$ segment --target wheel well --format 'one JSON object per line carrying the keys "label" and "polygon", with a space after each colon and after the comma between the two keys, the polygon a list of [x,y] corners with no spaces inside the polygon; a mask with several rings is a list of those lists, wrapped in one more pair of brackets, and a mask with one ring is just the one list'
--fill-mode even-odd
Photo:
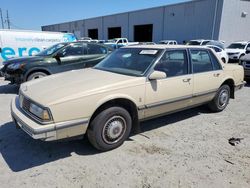
{"label": "wheel well", "polygon": [[121,107],[127,110],[130,115],[132,119],[132,129],[136,130],[138,128],[139,124],[138,113],[136,105],[131,101],[127,99],[121,98],[117,98],[119,99],[114,99],[107,102],[103,104],[99,107],[98,108],[94,113],[90,119],[90,122],[102,111],[110,107],[116,106]]}
{"label": "wheel well", "polygon": [[52,75],[51,74],[49,71],[42,69],[37,69],[30,71],[27,75],[25,79],[27,82],[28,77],[32,74],[36,72],[42,72],[48,75]]}
{"label": "wheel well", "polygon": [[235,87],[234,82],[232,79],[226,79],[228,80],[224,81],[222,85],[228,85],[230,88],[230,98],[234,99],[235,97],[234,92],[235,94],[235,89],[234,85]]}

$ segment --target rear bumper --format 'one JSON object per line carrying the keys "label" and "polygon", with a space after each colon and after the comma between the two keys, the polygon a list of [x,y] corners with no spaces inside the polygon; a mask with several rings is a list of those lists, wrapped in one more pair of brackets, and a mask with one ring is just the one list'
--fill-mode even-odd
{"label": "rear bumper", "polygon": [[76,136],[83,135],[86,133],[88,124],[88,119],[75,120],[57,123],[54,123],[43,125],[36,122],[28,116],[23,111],[20,107],[19,104],[19,100],[17,96],[16,98],[12,100],[11,105],[11,112],[12,118],[17,127],[20,128],[34,139],[38,139],[46,141],[50,141],[62,139]]}
{"label": "rear bumper", "polygon": [[244,69],[244,73],[245,79],[250,79],[250,69]]}
{"label": "rear bumper", "polygon": [[235,86],[235,91],[242,89],[245,85],[246,83],[246,81],[242,81],[241,83]]}

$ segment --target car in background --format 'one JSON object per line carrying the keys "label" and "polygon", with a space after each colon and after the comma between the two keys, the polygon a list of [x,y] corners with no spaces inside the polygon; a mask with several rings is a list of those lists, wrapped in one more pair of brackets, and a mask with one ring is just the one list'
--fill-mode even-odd
{"label": "car in background", "polygon": [[163,41],[159,41],[158,45],[159,44],[172,45],[177,45],[178,44],[177,41],[173,40],[161,40]]}
{"label": "car in background", "polygon": [[245,80],[249,83],[247,84],[250,84],[250,53],[246,54],[246,55],[241,57],[240,60],[239,64],[243,66],[244,70],[245,75],[244,73]]}
{"label": "car in background", "polygon": [[223,62],[224,63],[228,63],[229,58],[225,50],[224,49],[219,47],[220,46],[210,45],[205,45],[208,47],[212,49],[213,49]]}
{"label": "car in background", "polygon": [[245,83],[243,80],[244,73],[242,67],[238,65],[224,64],[217,58],[214,51],[206,47],[179,46],[177,45],[137,45],[133,46],[127,46],[116,50],[93,68],[86,69],[68,72],[47,77],[22,84],[20,88],[19,95],[12,100],[11,107],[11,112],[14,123],[33,138],[48,141],[86,135],[93,146],[102,151],[106,151],[119,147],[129,136],[132,128],[136,128],[141,121],[201,105],[207,104],[211,111],[216,112],[222,111],[227,107],[230,98],[235,98],[235,91],[242,88]]}
{"label": "car in background", "polygon": [[104,44],[114,49],[117,49],[121,47],[131,45],[136,45],[140,43],[138,42],[129,42],[127,38],[115,38],[110,40],[109,40],[106,42]]}
{"label": "car in background", "polygon": [[47,76],[53,74],[72,70],[86,68],[91,67],[95,65],[105,58],[112,50],[112,49],[102,45],[93,43],[77,42],[70,43],[59,43],[31,57],[24,57],[12,59],[4,62],[4,66],[1,70],[1,74],[9,81],[13,84],[20,84],[24,82],[36,79]]}
{"label": "car in background", "polygon": [[199,46],[205,45],[210,42],[214,40],[197,39],[195,40],[190,40],[190,41],[186,43],[186,45],[190,45],[195,46],[193,45],[197,46],[195,45],[201,45]]}
{"label": "car in background", "polygon": [[241,56],[242,57],[246,54],[250,52],[250,41],[239,41],[241,42],[236,42],[232,43],[225,49],[229,57],[229,60],[234,61],[239,61],[240,58],[241,60]]}

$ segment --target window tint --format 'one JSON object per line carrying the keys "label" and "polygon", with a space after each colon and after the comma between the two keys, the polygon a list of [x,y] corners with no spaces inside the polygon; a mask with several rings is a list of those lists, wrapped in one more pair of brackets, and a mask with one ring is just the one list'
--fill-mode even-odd
{"label": "window tint", "polygon": [[102,46],[92,44],[88,44],[87,46],[87,50],[88,54],[107,54],[107,52],[108,52],[106,48]]}
{"label": "window tint", "polygon": [[213,64],[214,70],[221,70],[222,69],[221,65],[218,60],[212,52],[210,52],[210,54],[211,60]]}
{"label": "window tint", "polygon": [[250,48],[250,42],[247,46],[247,48]]}
{"label": "window tint", "polygon": [[155,70],[165,72],[168,78],[169,77],[178,76],[187,74],[188,72],[188,64],[186,51],[182,50],[177,50],[179,51],[169,51],[164,54],[162,58],[159,62],[155,67]]}
{"label": "window tint", "polygon": [[199,73],[203,72],[212,71],[213,69],[212,63],[211,63],[209,55],[207,51],[203,50],[191,50],[191,56],[193,68],[193,73]]}
{"label": "window tint", "polygon": [[72,44],[63,49],[60,53],[61,53],[63,57],[69,56],[73,56],[82,55],[84,54],[84,50],[82,44]]}

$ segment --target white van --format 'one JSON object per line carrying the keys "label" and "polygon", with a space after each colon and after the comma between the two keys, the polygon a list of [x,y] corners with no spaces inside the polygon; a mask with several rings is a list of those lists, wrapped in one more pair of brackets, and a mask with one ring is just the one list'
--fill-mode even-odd
{"label": "white van", "polygon": [[0,65],[1,67],[3,61],[7,60],[14,57],[30,56],[34,55],[44,49],[56,43],[65,42],[71,42],[76,41],[76,38],[74,34],[68,33],[50,32],[40,31],[36,31],[14,30],[0,30]]}

